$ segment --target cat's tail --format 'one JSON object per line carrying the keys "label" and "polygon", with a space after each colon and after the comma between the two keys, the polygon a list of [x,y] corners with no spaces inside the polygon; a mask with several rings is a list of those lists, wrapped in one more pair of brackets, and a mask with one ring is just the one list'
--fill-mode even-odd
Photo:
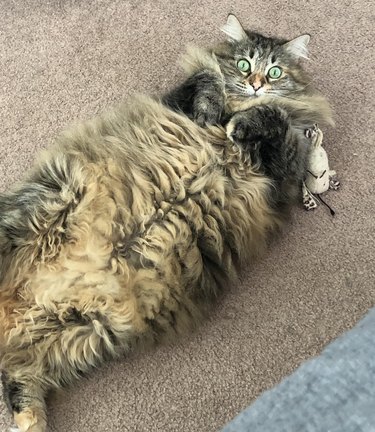
{"label": "cat's tail", "polygon": [[48,259],[57,253],[65,235],[67,216],[79,202],[84,191],[84,181],[80,162],[72,156],[59,153],[49,155],[36,166],[25,181],[12,191],[0,195],[0,291],[10,290],[17,285],[16,281],[36,260]]}

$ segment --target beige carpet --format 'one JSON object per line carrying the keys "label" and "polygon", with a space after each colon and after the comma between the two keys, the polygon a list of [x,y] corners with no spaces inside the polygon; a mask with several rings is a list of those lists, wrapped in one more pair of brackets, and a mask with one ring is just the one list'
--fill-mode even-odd
{"label": "beige carpet", "polygon": [[[261,262],[243,274],[240,286],[234,287],[201,331],[175,347],[163,347],[151,353],[112,364],[70,390],[50,397],[50,432],[142,432],[155,431],[212,432],[217,430],[263,391],[294,370],[302,361],[319,352],[325,344],[350,327],[375,303],[374,268],[375,259],[374,186],[375,149],[374,134],[374,38],[375,4],[370,0],[250,0],[149,1],[105,0],[0,0],[0,189],[5,190],[22,175],[30,165],[37,151],[50,143],[57,132],[73,121],[87,118],[134,92],[161,92],[182,77],[176,63],[183,47],[191,41],[201,44],[223,37],[219,30],[229,11],[236,13],[249,28],[290,38],[306,31],[312,34],[310,70],[316,83],[331,99],[336,109],[337,128],[326,131],[325,143],[333,166],[339,172],[343,189],[326,197],[338,212],[334,219],[323,206],[312,214],[297,209],[288,230]],[[5,407],[0,403],[0,430],[11,424]]]}

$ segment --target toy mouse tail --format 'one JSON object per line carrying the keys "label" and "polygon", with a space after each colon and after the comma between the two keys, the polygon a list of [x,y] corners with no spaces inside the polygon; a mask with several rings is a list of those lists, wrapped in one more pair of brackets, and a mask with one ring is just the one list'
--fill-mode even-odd
{"label": "toy mouse tail", "polygon": [[325,202],[322,198],[320,194],[317,194],[318,199],[320,200],[322,204],[323,204],[330,210],[330,214],[333,216],[335,216],[335,211],[331,208],[333,207],[330,207],[328,203]]}

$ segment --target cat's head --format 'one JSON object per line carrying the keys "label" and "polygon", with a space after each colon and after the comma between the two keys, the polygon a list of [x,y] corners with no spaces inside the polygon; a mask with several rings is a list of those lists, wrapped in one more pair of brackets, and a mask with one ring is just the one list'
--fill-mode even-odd
{"label": "cat's head", "polygon": [[240,99],[261,97],[265,95],[279,97],[292,97],[304,91],[309,86],[309,79],[300,65],[300,58],[307,58],[308,53],[307,46],[309,42],[310,36],[305,34],[289,41],[285,40],[267,37],[245,30],[237,18],[233,15],[229,15],[226,23],[222,29],[229,39],[224,43],[219,45],[214,51],[219,62],[220,68],[225,79],[227,95],[231,99],[239,98]]}

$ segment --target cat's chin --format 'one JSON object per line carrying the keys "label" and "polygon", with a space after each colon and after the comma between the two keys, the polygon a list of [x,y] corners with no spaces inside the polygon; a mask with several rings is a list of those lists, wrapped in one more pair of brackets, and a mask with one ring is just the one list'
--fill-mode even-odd
{"label": "cat's chin", "polygon": [[267,93],[263,93],[261,94],[257,94],[249,95],[247,96],[247,100],[259,100],[263,98],[265,98],[269,96]]}
{"label": "cat's chin", "polygon": [[247,93],[246,96],[247,99],[258,99],[268,95],[268,93],[266,92],[263,92],[259,93]]}
{"label": "cat's chin", "polygon": [[241,98],[237,98],[229,99],[227,103],[228,107],[231,112],[235,112],[242,111],[248,109],[253,106],[261,104],[268,100],[272,100],[273,99],[272,95],[266,94],[268,93],[264,93],[260,95],[249,95],[240,99]]}

